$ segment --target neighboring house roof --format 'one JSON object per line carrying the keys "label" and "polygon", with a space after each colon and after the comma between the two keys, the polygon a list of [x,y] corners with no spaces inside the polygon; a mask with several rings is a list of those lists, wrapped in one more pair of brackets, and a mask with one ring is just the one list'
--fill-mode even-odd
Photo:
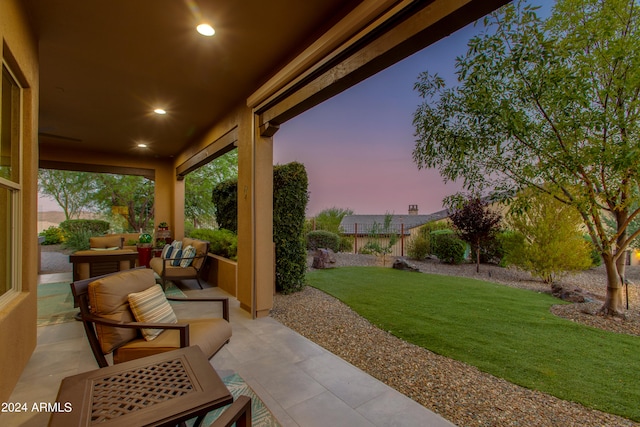
{"label": "neighboring house roof", "polygon": [[[426,215],[411,215],[407,214],[399,215],[391,215],[390,231],[400,233],[403,224],[405,234],[409,234],[410,230],[430,222],[444,219],[448,217],[448,210],[443,210],[438,212]],[[373,224],[378,224],[380,233],[385,233],[382,229],[385,223],[386,215],[349,215],[344,217],[341,222],[340,227],[345,235],[355,234],[355,225],[358,224],[358,235],[370,233]]]}

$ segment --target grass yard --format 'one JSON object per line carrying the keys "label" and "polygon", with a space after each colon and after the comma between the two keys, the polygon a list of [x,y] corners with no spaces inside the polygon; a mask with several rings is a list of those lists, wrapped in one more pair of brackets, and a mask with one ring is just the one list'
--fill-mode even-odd
{"label": "grass yard", "polygon": [[347,267],[312,271],[306,276],[309,284],[341,300],[372,323],[402,339],[448,357],[465,362],[493,375],[525,387],[542,391],[565,400],[575,401],[596,409],[640,422],[640,337],[612,333],[585,326],[557,317],[550,313],[549,307],[560,302],[551,296],[474,279],[408,272],[376,267]]}

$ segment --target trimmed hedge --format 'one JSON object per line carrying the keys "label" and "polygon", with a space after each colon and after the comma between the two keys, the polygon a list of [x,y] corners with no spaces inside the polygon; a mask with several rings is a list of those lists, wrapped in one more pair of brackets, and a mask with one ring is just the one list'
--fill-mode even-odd
{"label": "trimmed hedge", "polygon": [[307,234],[306,238],[307,250],[316,250],[320,248],[325,248],[333,250],[335,252],[339,252],[341,244],[340,237],[336,234],[328,231],[320,230],[311,231]]}
{"label": "trimmed hedge", "polygon": [[[306,170],[303,164],[296,162],[274,166],[273,173],[273,239],[276,249],[276,289],[285,294],[301,290],[305,283],[306,261],[306,252],[304,236],[305,213],[308,200],[308,180]],[[225,228],[237,233],[237,179],[232,179],[219,184],[213,191],[212,198],[216,208],[216,219],[220,228]]]}
{"label": "trimmed hedge", "polygon": [[288,164],[275,166],[273,171],[274,191],[273,224],[274,240],[276,248],[276,289],[285,294],[302,290],[305,284],[306,262],[306,251],[304,237],[304,229],[306,208],[308,200],[308,178],[304,164],[293,162]]}
{"label": "trimmed hedge", "polygon": [[66,220],[60,223],[59,227],[65,235],[68,235],[80,232],[87,232],[93,235],[100,235],[104,234],[109,230],[110,226],[109,222],[101,220],[81,219],[76,219],[72,220]]}
{"label": "trimmed hedge", "polygon": [[82,250],[86,250],[90,248],[90,238],[94,236],[99,236],[103,235],[109,230],[110,226],[109,222],[101,220],[77,219],[75,220],[66,220],[60,223],[59,226],[63,233],[64,237],[63,247],[76,251]]}
{"label": "trimmed hedge", "polygon": [[212,201],[214,206],[217,225],[222,229],[229,230],[236,234],[238,230],[237,223],[237,188],[238,182],[236,178],[219,183],[212,191]]}

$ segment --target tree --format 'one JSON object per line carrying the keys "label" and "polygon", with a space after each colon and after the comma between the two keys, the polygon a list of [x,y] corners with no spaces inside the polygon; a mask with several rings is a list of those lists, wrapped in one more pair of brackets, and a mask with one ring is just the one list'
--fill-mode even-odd
{"label": "tree", "polygon": [[185,179],[185,217],[191,220],[195,228],[201,225],[199,224],[210,222],[215,219],[215,208],[211,196],[213,188],[221,182],[237,177],[237,150],[233,150],[207,164],[188,174]]}
{"label": "tree", "polygon": [[353,215],[353,211],[350,209],[346,209],[335,207],[325,209],[316,215],[315,220],[315,225],[316,229],[321,230],[329,231],[336,234],[340,234],[340,224],[343,218],[348,215]]}
{"label": "tree", "polygon": [[515,203],[507,218],[507,226],[516,233],[510,238],[511,244],[507,244],[505,260],[508,264],[513,264],[528,271],[533,275],[541,278],[544,283],[552,283],[557,278],[568,272],[587,269],[592,265],[591,252],[591,245],[583,236],[579,229],[581,218],[579,212],[572,206],[561,202],[546,194],[535,194],[531,191],[526,191],[518,196],[518,200],[527,200],[527,207],[521,210],[516,208],[519,204]]}
{"label": "tree", "polygon": [[479,197],[468,197],[459,207],[455,208],[449,216],[459,237],[470,245],[472,250],[476,255],[476,271],[479,272],[480,268],[480,256],[481,248],[495,238],[495,234],[499,231],[500,223],[502,218],[500,214],[491,210],[486,202]]}
{"label": "tree", "polygon": [[[607,272],[606,297],[600,313],[615,315],[622,314],[622,285],[624,278],[624,253],[629,244],[640,232],[627,233],[628,226],[639,214],[640,183],[640,60],[639,7],[634,0],[559,0],[547,20],[538,19],[535,8],[520,2],[510,4],[484,19],[486,31],[470,40],[467,53],[455,62],[459,85],[446,89],[443,78],[424,72],[414,87],[424,99],[414,115],[417,140],[413,155],[418,167],[437,167],[446,180],[462,179],[465,188],[475,193],[488,188],[504,194],[514,194],[522,188],[533,188],[577,209],[594,244],[601,255]],[[604,224],[607,217],[615,219],[613,231]]]}
{"label": "tree", "polygon": [[38,175],[38,187],[41,194],[49,196],[53,198],[63,210],[66,220],[77,218],[84,211],[89,211],[94,205],[93,198],[96,190],[95,183],[91,173],[60,170],[46,169],[40,169]]}
{"label": "tree", "polygon": [[[385,213],[384,224],[379,224],[375,220],[371,227],[368,234],[369,240],[365,245],[363,249],[380,257],[381,255],[383,262],[383,266],[386,265],[386,255],[391,253],[393,251],[393,247],[399,239],[398,235],[392,226],[393,214],[389,212]],[[388,239],[387,244],[383,246],[384,245],[380,241]]]}
{"label": "tree", "polygon": [[96,181],[98,188],[96,195],[96,202],[105,212],[112,213],[114,207],[122,207],[125,212],[119,212],[127,222],[128,228],[136,231],[143,230],[149,230],[152,226],[151,222],[154,215],[154,182],[141,176],[104,174],[96,174]]}

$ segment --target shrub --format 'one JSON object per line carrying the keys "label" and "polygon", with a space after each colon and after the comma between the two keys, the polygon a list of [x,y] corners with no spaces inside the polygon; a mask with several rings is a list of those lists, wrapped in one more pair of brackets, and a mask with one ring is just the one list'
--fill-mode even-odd
{"label": "shrub", "polygon": [[409,242],[407,246],[407,253],[410,258],[418,260],[422,260],[428,256],[430,252],[430,240],[424,236],[418,235]]}
{"label": "shrub", "polygon": [[238,182],[236,178],[221,182],[212,190],[212,199],[215,209],[216,222],[221,229],[229,230],[237,234],[237,186]]}
{"label": "shrub", "polygon": [[481,247],[480,252],[480,263],[490,263],[499,265],[503,266],[503,260],[505,253],[504,242],[503,235],[508,232],[503,231],[496,233],[495,238],[488,241]]}
{"label": "shrub", "polygon": [[582,220],[579,212],[572,206],[561,203],[550,195],[525,192],[521,197],[528,202],[527,208],[520,210],[513,209],[508,216],[508,226],[513,230],[523,235],[522,244],[511,247],[507,257],[507,261],[529,272],[534,276],[542,279],[544,283],[550,283],[568,273],[591,268],[593,261],[591,253],[593,245],[584,239],[580,229]]}
{"label": "shrub", "polygon": [[75,251],[86,250],[90,249],[90,238],[94,236],[101,235],[93,232],[87,229],[78,229],[71,232],[65,233],[65,239],[63,245],[64,248],[73,250]]}
{"label": "shrub", "polygon": [[438,258],[442,262],[450,264],[459,264],[463,262],[466,249],[465,243],[460,239],[451,234],[437,234],[434,239],[436,244],[434,253]]}
{"label": "shrub", "polygon": [[354,243],[354,239],[353,237],[345,236],[340,236],[340,242],[339,251],[342,252],[351,252],[353,251]]}
{"label": "shrub", "polygon": [[[294,162],[284,165],[278,165],[273,168],[273,239],[276,249],[276,289],[284,293],[289,293],[300,290],[304,287],[306,267],[306,252],[304,235],[305,213],[308,200],[308,180],[306,170],[301,163]],[[214,188],[212,196],[213,202],[216,208],[216,219],[219,226],[237,233],[237,178],[223,182]]]}
{"label": "shrub", "polygon": [[327,248],[337,252],[340,250],[340,237],[336,234],[328,231],[318,230],[309,232],[306,237],[307,245],[307,250],[315,250],[321,248]]}
{"label": "shrub", "polygon": [[213,229],[195,229],[188,235],[192,238],[208,241],[209,243],[209,252],[235,261],[237,260],[237,238],[236,234],[229,230],[223,229],[211,230]]}
{"label": "shrub", "polygon": [[304,286],[307,261],[304,234],[305,213],[308,200],[308,180],[306,170],[303,164],[297,162],[293,162],[288,164],[275,166],[273,175],[274,201],[273,221],[274,239],[276,250],[276,289],[286,294],[301,290]]}
{"label": "shrub", "polygon": [[64,241],[64,237],[63,233],[61,229],[55,226],[50,226],[50,227],[38,234],[45,238],[41,245],[53,245],[62,243]]}

